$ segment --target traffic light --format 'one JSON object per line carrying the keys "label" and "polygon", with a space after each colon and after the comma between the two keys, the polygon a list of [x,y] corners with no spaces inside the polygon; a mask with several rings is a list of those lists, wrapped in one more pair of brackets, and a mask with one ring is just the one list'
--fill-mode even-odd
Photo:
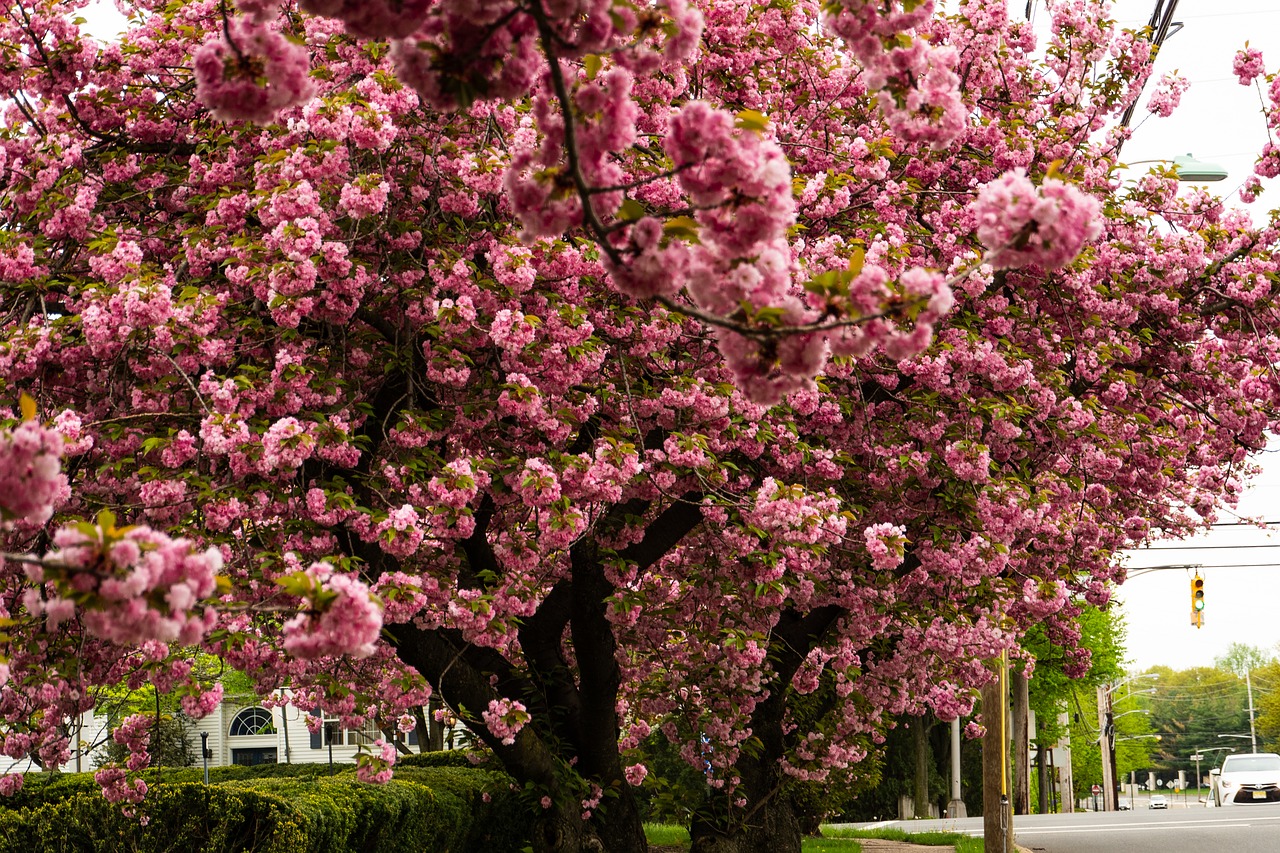
{"label": "traffic light", "polygon": [[1191,580],[1191,611],[1192,625],[1198,628],[1203,626],[1203,611],[1205,606],[1204,593],[1204,579],[1197,573]]}

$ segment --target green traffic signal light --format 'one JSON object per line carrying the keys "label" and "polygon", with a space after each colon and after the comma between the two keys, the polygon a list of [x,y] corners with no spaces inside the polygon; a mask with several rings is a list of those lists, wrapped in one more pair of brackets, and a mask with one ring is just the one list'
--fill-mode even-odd
{"label": "green traffic signal light", "polygon": [[1191,580],[1192,602],[1192,609],[1198,612],[1203,611],[1205,606],[1204,597],[1204,579],[1197,575]]}

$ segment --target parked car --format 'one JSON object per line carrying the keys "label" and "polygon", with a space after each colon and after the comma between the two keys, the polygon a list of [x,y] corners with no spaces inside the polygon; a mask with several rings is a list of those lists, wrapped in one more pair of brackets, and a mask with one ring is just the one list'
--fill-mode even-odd
{"label": "parked car", "polygon": [[1118,809],[1122,811],[1132,810],[1132,805],[1130,801],[1126,799],[1122,799],[1118,801]]}
{"label": "parked car", "polygon": [[1168,809],[1168,804],[1165,795],[1155,794],[1150,797],[1148,809]]}
{"label": "parked car", "polygon": [[1227,806],[1273,802],[1280,802],[1280,754],[1270,753],[1250,753],[1226,756],[1220,769],[1211,770],[1211,794],[1216,806]]}

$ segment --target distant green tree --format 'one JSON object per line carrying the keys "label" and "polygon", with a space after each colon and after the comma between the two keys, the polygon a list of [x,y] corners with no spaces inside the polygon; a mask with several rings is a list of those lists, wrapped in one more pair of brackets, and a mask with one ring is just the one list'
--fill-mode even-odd
{"label": "distant green tree", "polygon": [[1158,763],[1156,769],[1172,772],[1184,770],[1193,776],[1194,764],[1189,757],[1198,750],[1213,747],[1233,748],[1237,751],[1249,751],[1248,741],[1224,741],[1219,734],[1243,734],[1249,731],[1245,680],[1226,668],[1204,667],[1176,670],[1166,667],[1155,667],[1151,671],[1159,674],[1155,693],[1150,699],[1152,729],[1163,737],[1158,748]]}
{"label": "distant green tree", "polygon": [[[1096,696],[1098,686],[1115,681],[1123,676],[1122,660],[1124,653],[1125,624],[1119,611],[1085,606],[1075,621],[1081,633],[1080,646],[1091,651],[1091,668],[1083,677],[1073,678],[1067,674],[1071,661],[1063,645],[1054,641],[1044,629],[1038,628],[1029,633],[1024,646],[1037,663],[1030,684],[1030,706],[1036,717],[1036,732],[1032,735],[1036,743],[1051,746],[1070,738],[1074,792],[1060,792],[1062,797],[1080,799],[1088,796],[1091,785],[1102,781]],[[1064,727],[1059,719],[1063,712],[1067,712],[1068,726]]]}
{"label": "distant green tree", "polygon": [[1280,660],[1274,659],[1252,671],[1256,713],[1255,724],[1259,742],[1259,749],[1263,751],[1280,751]]}
{"label": "distant green tree", "polygon": [[1274,649],[1268,649],[1236,642],[1232,642],[1224,654],[1215,658],[1214,663],[1215,667],[1225,670],[1243,678],[1246,674],[1259,669],[1276,660],[1276,654]]}

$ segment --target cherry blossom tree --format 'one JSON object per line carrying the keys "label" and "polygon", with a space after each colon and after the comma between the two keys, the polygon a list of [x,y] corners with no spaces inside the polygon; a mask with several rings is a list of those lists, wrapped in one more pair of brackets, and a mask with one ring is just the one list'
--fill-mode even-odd
{"label": "cherry blossom tree", "polygon": [[[485,742],[542,811],[535,850],[645,849],[632,789],[646,779],[638,742],[659,730],[708,781],[693,829],[697,852],[799,848],[787,784],[856,774],[863,747],[897,714],[966,714],[991,660],[1039,624],[1077,673],[1089,665],[1073,617],[1123,579],[1116,550],[1207,523],[1237,492],[1276,412],[1275,232],[1160,169],[1123,186],[1114,174],[1123,112],[1139,97],[1151,63],[1147,40],[1112,25],[1097,2],[1057,2],[1044,40],[995,2],[962,2],[947,16],[927,2],[461,2],[133,2],[123,38],[100,44],[82,34],[69,4],[17,0],[0,23],[5,118],[0,145],[0,393],[14,402],[0,473],[10,543],[1,602],[10,621],[3,752],[58,763],[69,747],[59,722],[91,706],[93,685],[151,683],[196,716],[216,708],[221,691],[191,674],[196,644],[249,675],[265,697],[289,687],[298,706],[388,728],[434,693]],[[130,805],[146,794],[128,766],[103,772],[106,794]],[[395,751],[384,743],[362,758],[362,779],[385,780]],[[1165,114],[1184,87],[1167,80],[1150,108]],[[119,738],[146,756],[145,728],[134,720]],[[1236,63],[1242,81],[1263,74],[1251,53]]]}

